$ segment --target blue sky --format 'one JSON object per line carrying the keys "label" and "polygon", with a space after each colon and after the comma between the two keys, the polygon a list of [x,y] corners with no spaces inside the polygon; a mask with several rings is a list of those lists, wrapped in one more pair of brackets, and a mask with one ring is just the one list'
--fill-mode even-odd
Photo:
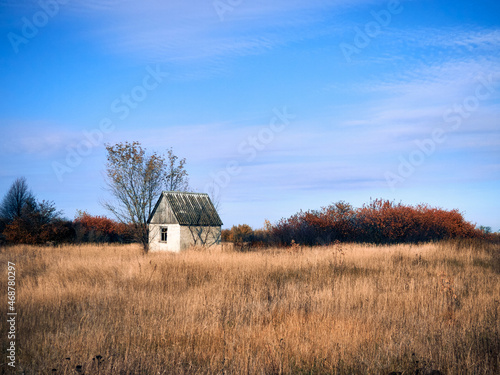
{"label": "blue sky", "polygon": [[93,214],[107,214],[99,202],[108,198],[104,187],[105,143],[138,141],[150,151],[164,152],[171,147],[178,156],[185,157],[193,191],[215,191],[220,197],[222,218],[226,227],[243,222],[261,228],[265,219],[275,221],[303,209],[315,209],[343,199],[358,207],[372,198],[385,198],[409,204],[425,203],[449,209],[458,208],[468,221],[500,230],[500,3],[496,1],[438,1],[210,0],[136,0],[52,0],[30,1],[0,0],[0,192],[3,196],[16,177],[24,176],[39,199],[53,200],[69,219],[81,208]]}

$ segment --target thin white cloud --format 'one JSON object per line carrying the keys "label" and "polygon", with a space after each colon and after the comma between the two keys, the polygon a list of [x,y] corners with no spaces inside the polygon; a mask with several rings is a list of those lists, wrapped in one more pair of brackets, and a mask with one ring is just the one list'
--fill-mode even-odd
{"label": "thin white cloud", "polygon": [[71,1],[65,6],[73,16],[84,22],[88,19],[94,19],[92,30],[87,36],[101,45],[105,51],[142,61],[171,62],[202,61],[260,53],[284,44],[313,37],[325,32],[322,22],[325,12],[331,15],[364,4],[373,4],[374,0],[337,1],[333,3],[327,0],[314,0],[306,2],[299,0],[290,1],[280,0],[271,2],[262,0],[244,1],[227,11],[222,22],[214,6],[214,1],[198,0],[189,2],[178,0],[165,1],[153,0],[141,2],[129,0],[87,1]]}
{"label": "thin white cloud", "polygon": [[67,147],[78,143],[83,134],[67,130],[63,130],[60,124],[48,121],[32,121],[24,122],[3,120],[4,123],[2,131],[4,136],[0,140],[1,155],[31,155],[42,158],[53,157],[62,152]]}
{"label": "thin white cloud", "polygon": [[444,28],[419,28],[411,30],[398,30],[396,35],[394,31],[392,34],[400,42],[410,43],[414,47],[426,48],[431,47],[453,47],[460,48],[465,47],[467,51],[491,50],[500,47],[500,29],[492,29],[480,28],[472,26],[460,26],[462,27]]}
{"label": "thin white cloud", "polygon": [[[486,94],[486,98],[478,100],[478,108],[472,111],[472,119],[489,112],[491,117],[499,116],[498,99],[500,95],[500,58],[494,55],[474,57],[470,55],[466,57],[457,57],[452,55],[445,61],[422,62],[398,69],[390,73],[381,74],[371,81],[354,83],[350,88],[367,98],[365,104],[360,108],[351,109],[351,117],[343,121],[342,125],[349,127],[376,127],[380,130],[385,129],[391,129],[396,137],[413,133],[415,137],[419,136],[438,126],[443,126],[445,114],[449,111],[464,105],[464,101],[474,99],[479,86],[481,93]],[[490,126],[488,121],[477,125],[477,131],[489,131]],[[340,88],[330,87],[329,90],[343,92]],[[488,87],[484,87],[484,82],[488,82]],[[463,119],[468,121],[469,115]]]}

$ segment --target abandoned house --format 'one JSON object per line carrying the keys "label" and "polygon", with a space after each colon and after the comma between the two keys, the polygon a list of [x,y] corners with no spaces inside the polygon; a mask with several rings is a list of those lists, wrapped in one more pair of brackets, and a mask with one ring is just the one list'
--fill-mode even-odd
{"label": "abandoned house", "polygon": [[208,194],[172,191],[168,191],[161,194],[148,220],[149,236],[149,245],[151,251],[169,251],[178,252],[191,246],[196,245],[209,246],[220,243],[222,222]]}

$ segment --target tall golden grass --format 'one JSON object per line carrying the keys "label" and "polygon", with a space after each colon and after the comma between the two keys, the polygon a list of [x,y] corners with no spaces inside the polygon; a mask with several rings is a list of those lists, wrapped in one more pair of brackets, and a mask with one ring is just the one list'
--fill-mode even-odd
{"label": "tall golden grass", "polygon": [[[159,253],[142,254],[138,245],[44,247],[16,246],[0,249],[3,268],[0,287],[7,291],[7,261],[15,262],[17,270],[17,374],[77,374],[77,369],[84,374],[200,374],[206,373],[255,374],[387,374],[393,371],[405,374],[426,373],[436,369],[445,374],[494,374],[500,371],[500,335],[499,318],[500,296],[498,247],[470,242],[382,246],[351,244],[339,244],[328,247],[273,249],[242,253],[219,247],[208,250],[194,249],[179,254]],[[5,321],[7,302],[4,297],[1,309]],[[2,352],[6,353],[8,340],[2,336]],[[7,371],[4,362],[0,371]]]}

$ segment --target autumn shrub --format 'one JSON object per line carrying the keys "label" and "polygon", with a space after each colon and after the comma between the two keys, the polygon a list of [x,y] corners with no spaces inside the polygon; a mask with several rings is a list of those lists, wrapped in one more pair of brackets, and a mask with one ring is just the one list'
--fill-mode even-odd
{"label": "autumn shrub", "polygon": [[221,232],[221,241],[224,242],[231,242],[231,230],[229,229],[222,229]]}
{"label": "autumn shrub", "polygon": [[94,216],[82,211],[74,221],[65,220],[58,217],[48,219],[38,211],[34,210],[13,219],[10,223],[4,224],[1,233],[0,243],[3,242],[10,244],[26,244],[37,245],[49,243],[57,244],[66,243],[128,243],[132,242],[132,237],[130,228],[126,225],[101,216]]}
{"label": "autumn shrub", "polygon": [[45,244],[48,242],[54,243],[71,242],[75,233],[71,222],[61,218],[59,210],[57,211],[53,202],[45,201],[33,201],[24,205],[19,215],[4,223],[4,227],[2,234],[6,243],[15,244],[27,244],[36,245]]}
{"label": "autumn shrub", "polygon": [[60,219],[39,225],[34,225],[31,221],[24,218],[17,218],[7,225],[3,232],[3,235],[6,243],[15,244],[26,244],[37,245],[49,243],[65,243],[72,242],[75,236],[75,231],[70,221]]}
{"label": "autumn shrub", "polygon": [[255,250],[269,247],[272,242],[269,229],[270,224],[268,224],[266,228],[254,229],[250,226],[246,224],[241,224],[239,225],[233,225],[231,229],[225,229],[221,231],[221,238],[222,242],[229,242],[233,243],[233,249],[244,251]]}
{"label": "autumn shrub", "polygon": [[251,243],[251,247],[256,249],[261,248],[268,247],[270,244],[270,234],[268,230],[264,228],[265,229],[259,229],[253,230],[252,240]]}
{"label": "autumn shrub", "polygon": [[366,242],[379,244],[402,243],[414,243],[443,240],[455,238],[485,238],[484,234],[464,219],[461,213],[457,210],[448,210],[437,208],[424,204],[413,206],[382,199],[377,199],[356,209],[346,202],[341,201],[318,210],[302,211],[288,218],[282,219],[270,227],[270,236],[276,245],[289,245],[293,242],[305,245],[329,244],[335,241],[350,242]]}
{"label": "autumn shrub", "polygon": [[85,211],[79,211],[78,214],[73,223],[76,231],[76,242],[83,243],[91,242],[100,243],[113,243],[117,242],[122,243],[130,243],[132,239],[131,228],[125,224],[117,222],[104,216],[95,216],[91,215]]}
{"label": "autumn shrub", "polygon": [[248,242],[252,240],[253,232],[252,228],[247,224],[239,224],[241,225],[236,225],[231,228],[230,239],[231,242],[240,243]]}

